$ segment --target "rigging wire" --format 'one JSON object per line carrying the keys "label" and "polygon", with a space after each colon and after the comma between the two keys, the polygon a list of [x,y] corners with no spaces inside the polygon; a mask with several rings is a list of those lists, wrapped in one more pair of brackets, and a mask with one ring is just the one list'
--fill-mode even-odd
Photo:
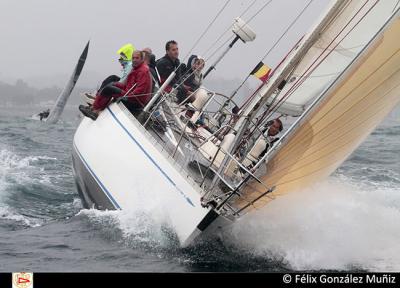
{"label": "rigging wire", "polygon": [[234,35],[229,35],[229,37],[219,46],[218,47],[210,56],[206,58],[206,62],[207,61],[217,54],[223,47],[235,37]]}
{"label": "rigging wire", "polygon": [[252,21],[255,17],[269,5],[273,0],[270,0],[264,4],[252,17],[251,16],[247,22],[248,22],[248,23]]}
{"label": "rigging wire", "polygon": [[[263,57],[261,61],[264,61],[267,56],[271,53],[280,42],[287,33],[293,26],[304,13],[314,0],[309,0],[309,1],[305,7],[302,10],[290,24],[285,30],[282,34],[275,42],[273,45],[267,52]],[[238,91],[250,77],[251,75],[252,74],[248,74],[244,80],[241,83],[234,91],[232,94],[234,96]],[[257,93],[255,93],[251,96],[253,96]],[[247,103],[250,99],[247,99],[249,100],[245,102]],[[242,107],[244,106],[243,104]]]}
{"label": "rigging wire", "polygon": [[[303,35],[292,48],[285,56],[280,62],[272,71],[270,75],[271,78],[278,69],[286,60],[289,56],[298,46],[304,37]],[[253,93],[241,106],[240,108],[241,110],[245,107],[246,107],[248,103],[249,103],[254,95],[259,92],[259,91],[264,85],[264,83],[262,83]]]}
{"label": "rigging wire", "polygon": [[[307,4],[297,16],[285,30],[283,33],[269,50],[264,56],[262,60],[264,60],[268,55],[277,45],[281,40],[287,33],[291,28],[304,13],[314,0],[310,0]],[[254,19],[258,14],[270,4],[273,0],[270,0],[264,4],[249,20],[250,21]],[[227,42],[232,38],[235,36],[231,35],[229,39],[214,52],[213,55],[218,51],[218,49],[222,48],[225,44]],[[244,83],[250,76],[251,75],[247,75],[246,80],[245,78]],[[181,86],[182,85],[184,81],[183,80],[179,86]],[[206,30],[208,30],[210,26],[211,25],[209,25]],[[213,21],[214,23],[215,21],[215,17]],[[194,73],[192,72],[188,77],[192,74]],[[205,60],[208,61],[208,60],[209,59]]]}
{"label": "rigging wire", "polygon": [[[271,4],[273,0],[270,0],[268,1],[252,15],[246,23],[248,24],[249,23],[260,13],[270,4]],[[212,58],[221,48],[225,46],[226,43],[230,41],[230,39],[234,37],[232,34],[228,39],[213,52],[211,56],[208,57],[208,59]],[[213,43],[212,46],[215,46],[219,39],[230,30],[231,26],[222,34],[222,35],[218,40]],[[244,13],[242,13],[241,17]],[[251,6],[253,4],[252,2]]]}
{"label": "rigging wire", "polygon": [[[230,30],[232,25],[229,25],[219,37],[214,41],[212,45],[203,52],[202,55],[206,56],[209,51],[218,43],[221,38],[225,36],[228,31]],[[240,15],[239,18],[243,16],[257,1],[258,0],[254,0]]]}
{"label": "rigging wire", "polygon": [[[361,11],[369,1],[365,2],[362,6],[343,28],[335,38],[331,42],[314,61],[298,79],[280,101],[291,96],[304,82],[318,66],[332,53],[335,49],[355,28],[377,4],[380,0],[376,0],[375,2],[365,13],[343,37],[334,47],[335,48],[328,50],[329,46],[333,44],[340,35],[355,18]],[[329,52],[321,59],[320,59],[327,50]],[[277,105],[280,103],[278,101]],[[318,65],[314,65],[317,63]],[[319,59],[319,64],[318,62]]]}
{"label": "rigging wire", "polygon": [[[195,43],[187,54],[184,59],[186,59],[190,54],[203,37],[209,30],[214,22],[216,21],[219,16],[230,2],[232,0],[228,0],[220,10],[202,34]],[[268,0],[262,7],[256,11],[256,13],[252,15],[247,23],[248,23],[252,20],[266,8],[273,0]],[[210,57],[204,60],[207,62],[211,57],[212,57],[228,42],[235,36],[231,35]],[[255,4],[256,0],[255,0],[246,8],[244,12],[242,12],[241,16],[243,15]],[[183,84],[186,79],[192,75],[195,71],[193,71],[193,72],[189,74],[187,78],[185,78],[185,80],[181,81],[177,88]],[[177,71],[184,62],[181,62],[177,68],[174,70]],[[187,76],[187,72],[183,75],[183,76]]]}
{"label": "rigging wire", "polygon": [[[360,13],[362,9],[368,1],[363,5],[349,21],[339,33],[326,48],[303,74],[287,93],[272,107],[266,111],[264,113],[261,118],[258,122],[257,125],[266,119],[268,120],[271,115],[275,112],[282,106],[284,102],[283,100],[293,94],[294,92],[311,74],[335,49],[357,26],[377,4],[380,0],[377,0],[365,13],[343,37],[335,46],[332,50],[327,50],[330,52],[322,58],[317,65],[316,64],[310,72],[309,70],[315,63],[325,52],[335,41],[355,17],[356,15]],[[303,81],[299,84],[297,82],[299,81]],[[292,89],[295,85],[296,87]]]}
{"label": "rigging wire", "polygon": [[186,59],[197,45],[201,40],[204,36],[209,30],[214,23],[218,18],[223,11],[224,11],[227,6],[231,1],[232,0],[227,0],[220,10],[218,12],[211,22],[206,28],[197,40],[187,54],[184,58],[185,59]]}
{"label": "rigging wire", "polygon": [[[175,69],[174,72],[178,71],[182,65],[185,61],[187,57],[191,54],[193,50],[196,46],[201,40],[204,36],[209,30],[214,23],[221,14],[223,11],[231,1],[232,0],[227,0],[220,10],[218,12],[211,22],[206,28],[205,30],[196,41],[192,47],[180,63]],[[178,86],[178,87],[184,84],[181,82]],[[193,70],[192,75],[194,72]]]}
{"label": "rigging wire", "polygon": [[281,40],[293,26],[297,21],[304,13],[314,0],[310,0],[307,4],[297,16],[285,30],[283,33],[274,44],[267,52],[264,56],[263,55],[262,61],[266,58],[279,43]]}
{"label": "rigging wire", "polygon": [[396,9],[400,2],[400,0],[398,0],[391,13],[394,13]]}

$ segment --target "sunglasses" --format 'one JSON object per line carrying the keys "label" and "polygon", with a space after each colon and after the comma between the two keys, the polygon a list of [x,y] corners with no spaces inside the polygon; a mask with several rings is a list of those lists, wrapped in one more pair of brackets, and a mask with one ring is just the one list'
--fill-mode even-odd
{"label": "sunglasses", "polygon": [[122,51],[120,54],[121,58],[120,56],[119,61],[127,61],[127,57]]}

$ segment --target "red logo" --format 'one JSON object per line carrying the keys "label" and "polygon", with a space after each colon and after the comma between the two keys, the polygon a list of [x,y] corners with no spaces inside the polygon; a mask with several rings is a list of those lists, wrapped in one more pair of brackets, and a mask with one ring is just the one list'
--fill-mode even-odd
{"label": "red logo", "polygon": [[33,273],[21,272],[17,273],[13,273],[13,288],[32,288],[33,286]]}

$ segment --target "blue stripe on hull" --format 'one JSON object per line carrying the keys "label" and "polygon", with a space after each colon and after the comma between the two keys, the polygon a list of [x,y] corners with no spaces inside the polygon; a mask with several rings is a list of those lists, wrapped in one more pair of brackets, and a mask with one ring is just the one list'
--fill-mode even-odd
{"label": "blue stripe on hull", "polygon": [[187,196],[185,194],[176,184],[156,162],[148,153],[138,141],[132,135],[126,128],[119,120],[111,110],[108,106],[107,109],[110,113],[114,119],[119,125],[126,133],[129,137],[140,149],[147,157],[150,161],[161,173],[167,180],[169,182],[174,186],[177,190],[185,199],[191,206],[195,207],[190,198]]}
{"label": "blue stripe on hull", "polygon": [[97,176],[93,170],[91,168],[74,143],[74,148],[77,153],[77,154],[84,164],[87,169],[96,181],[112,203],[117,209],[121,209],[120,205],[117,202],[109,191]]}

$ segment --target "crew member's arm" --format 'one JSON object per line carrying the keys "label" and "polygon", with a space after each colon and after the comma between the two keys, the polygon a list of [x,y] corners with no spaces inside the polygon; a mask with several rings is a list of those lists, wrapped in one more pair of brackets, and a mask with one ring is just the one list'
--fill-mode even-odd
{"label": "crew member's arm", "polygon": [[[160,83],[161,85],[166,81],[169,76],[171,72],[170,71],[168,62],[164,59],[161,59],[157,62],[156,67],[158,72],[160,76]],[[164,92],[165,90],[168,94],[172,89],[172,87],[173,86],[169,85],[165,88]]]}

